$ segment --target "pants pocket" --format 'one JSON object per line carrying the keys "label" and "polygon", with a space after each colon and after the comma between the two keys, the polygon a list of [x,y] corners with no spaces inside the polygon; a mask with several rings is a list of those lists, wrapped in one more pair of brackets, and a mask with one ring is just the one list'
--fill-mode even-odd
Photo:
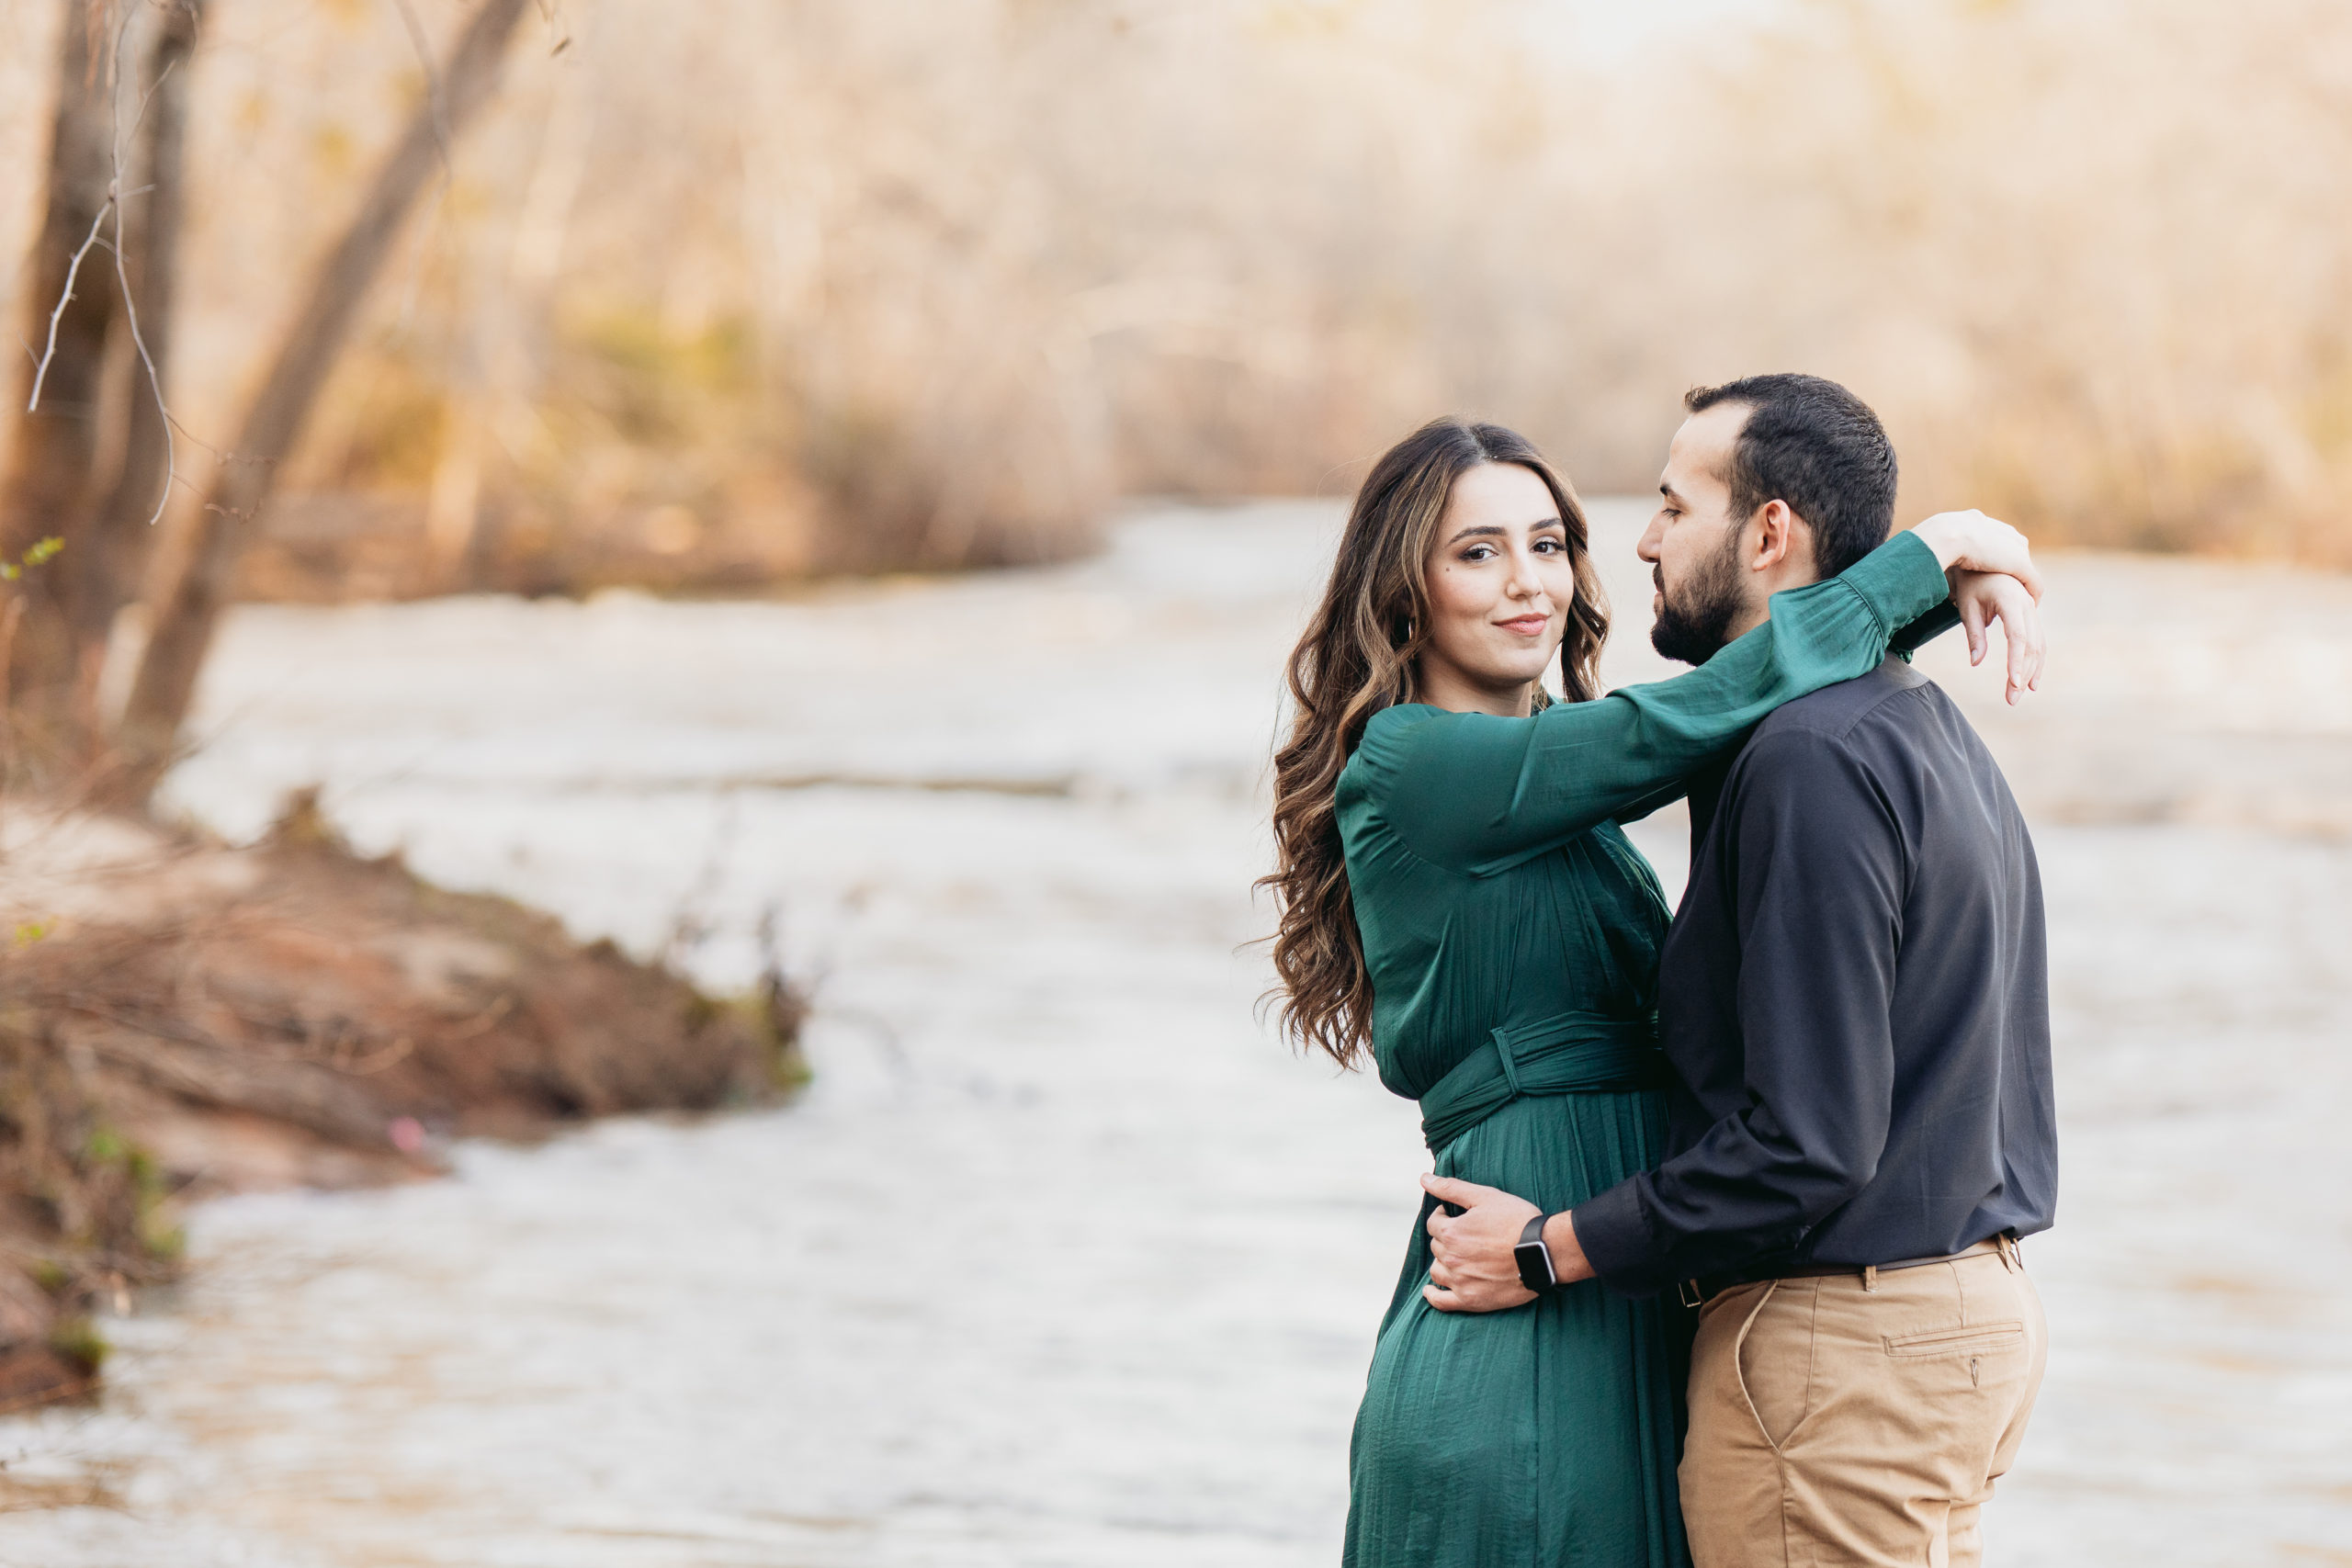
{"label": "pants pocket", "polygon": [[1736,1365],[1742,1392],[1760,1433],[1773,1449],[1779,1450],[1808,1414],[1812,1404],[1814,1322],[1818,1290],[1809,1281],[1779,1281],[1769,1287],[1747,1316],[1736,1345]]}
{"label": "pants pocket", "polygon": [[2004,1320],[1947,1327],[1900,1336],[1883,1336],[1884,1349],[1890,1357],[1912,1359],[1953,1356],[1985,1356],[2023,1348],[2026,1331],[2022,1320]]}

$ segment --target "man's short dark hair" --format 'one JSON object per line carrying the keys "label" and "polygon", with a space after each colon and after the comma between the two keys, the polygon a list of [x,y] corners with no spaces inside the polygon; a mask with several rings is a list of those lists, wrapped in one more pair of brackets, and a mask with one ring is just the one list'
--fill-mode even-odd
{"label": "man's short dark hair", "polygon": [[1811,526],[1819,576],[1832,578],[1886,541],[1893,527],[1898,478],[1897,458],[1881,423],[1870,408],[1848,389],[1826,378],[1804,374],[1778,373],[1747,377],[1714,387],[1694,388],[1685,396],[1685,407],[1692,414],[1722,403],[1743,403],[1751,410],[1735,446],[1727,475],[1732,517],[1743,522],[1771,500],[1781,500]]}

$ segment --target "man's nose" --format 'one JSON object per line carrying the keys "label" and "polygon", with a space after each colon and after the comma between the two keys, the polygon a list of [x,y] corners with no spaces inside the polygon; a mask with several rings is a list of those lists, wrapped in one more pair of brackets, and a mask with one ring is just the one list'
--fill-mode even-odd
{"label": "man's nose", "polygon": [[1646,527],[1637,542],[1636,552],[1638,558],[1656,564],[1661,560],[1660,547],[1664,530],[1659,521],[1654,518],[1651,524]]}

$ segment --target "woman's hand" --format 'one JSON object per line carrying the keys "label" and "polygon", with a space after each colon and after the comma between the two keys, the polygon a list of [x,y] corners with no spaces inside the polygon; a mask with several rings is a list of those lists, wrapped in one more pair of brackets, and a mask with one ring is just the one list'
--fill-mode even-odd
{"label": "woman's hand", "polygon": [[2020,582],[2038,604],[2042,593],[2042,582],[2031,558],[2027,537],[2011,525],[1974,510],[1937,513],[1919,524],[1913,531],[1935,551],[1939,564],[1949,571],[1955,568],[1978,572],[2006,574]]}
{"label": "woman's hand", "polygon": [[1998,621],[2004,631],[2007,655],[2006,700],[2014,706],[2028,691],[2038,690],[2045,656],[2045,643],[2035,596],[2020,580],[2007,573],[1954,568],[1948,573],[1952,584],[1952,598],[1965,631],[1972,666],[1981,664],[1988,652],[1990,622]]}

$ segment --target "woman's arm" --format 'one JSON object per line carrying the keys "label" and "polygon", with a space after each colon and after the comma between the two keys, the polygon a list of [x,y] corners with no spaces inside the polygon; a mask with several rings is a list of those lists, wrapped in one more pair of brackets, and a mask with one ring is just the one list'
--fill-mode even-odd
{"label": "woman's arm", "polygon": [[1952,587],[1951,601],[1898,633],[1891,645],[1904,655],[1957,624],[1965,627],[1972,666],[1984,661],[1990,622],[2002,624],[2007,647],[2006,698],[2014,706],[2028,690],[2037,689],[2046,650],[2037,608],[2044,588],[2023,535],[2008,525],[1973,510],[1934,514],[1914,529],[1938,554]]}
{"label": "woman's arm", "polygon": [[1770,620],[1725,647],[1702,667],[1670,680],[1628,687],[1592,702],[1555,705],[1527,720],[1415,707],[1376,716],[1359,751],[1385,779],[1381,809],[1409,850],[1425,859],[1475,874],[1498,873],[1655,796],[1709,759],[1735,746],[1753,725],[1791,698],[1869,672],[1883,659],[1891,633],[1947,598],[1946,565],[2031,566],[1990,520],[1949,514],[1885,544],[1839,577],[1772,596]]}
{"label": "woman's arm", "polygon": [[2009,705],[2017,705],[2028,690],[2038,690],[2046,651],[2036,596],[2016,579],[2004,574],[1955,570],[1948,575],[1953,582],[1952,599],[1960,624],[1965,627],[1971,665],[1981,664],[1987,654],[1989,625],[1997,620],[2004,629],[2007,657],[2005,694]]}
{"label": "woman's arm", "polygon": [[1890,642],[1890,650],[1908,660],[1915,650],[1956,626],[1965,627],[1971,665],[1982,664],[1989,649],[1989,629],[1996,621],[2003,627],[2006,644],[2006,698],[2013,706],[2038,685],[2044,667],[2046,645],[2035,596],[2018,580],[2003,574],[1954,568],[1946,573],[1952,585],[1952,598],[1899,630]]}

